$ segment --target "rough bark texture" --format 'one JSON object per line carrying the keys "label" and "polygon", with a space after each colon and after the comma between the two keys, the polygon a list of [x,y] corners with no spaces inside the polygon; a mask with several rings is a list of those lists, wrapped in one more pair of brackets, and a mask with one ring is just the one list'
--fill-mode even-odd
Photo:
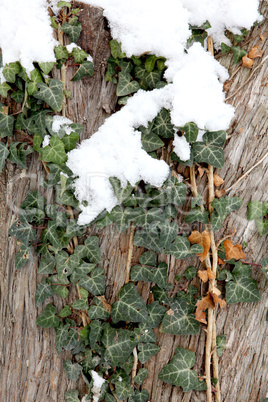
{"label": "rough bark texture", "polygon": [[[78,385],[67,380],[63,368],[63,361],[69,354],[57,356],[54,345],[54,330],[36,328],[35,319],[41,308],[36,309],[34,300],[36,284],[40,279],[37,275],[37,258],[18,272],[14,267],[14,259],[16,252],[16,241],[8,237],[8,229],[16,216],[16,209],[25,197],[29,189],[36,189],[44,172],[37,157],[33,156],[26,174],[10,163],[0,177],[0,237],[0,266],[1,284],[0,307],[0,339],[1,367],[0,400],[8,402],[63,401],[65,391]],[[265,319],[267,311],[267,286],[264,275],[257,269],[252,269],[262,295],[262,300],[257,303],[231,305],[217,312],[217,334],[226,334],[228,343],[220,360],[220,378],[223,402],[262,401],[268,392],[268,378],[267,323]],[[220,174],[225,180],[225,188],[229,187],[267,152],[268,139],[267,134],[268,121],[267,110],[267,62],[264,62],[247,85],[228,101],[236,107],[236,116],[228,133],[231,137],[225,146],[226,165]],[[109,34],[100,9],[82,5],[84,10],[81,16],[83,31],[79,44],[94,57],[95,76],[75,83],[67,81],[74,98],[68,101],[68,116],[76,122],[85,124],[83,138],[88,138],[114,109],[116,104],[115,88],[113,84],[104,82],[105,65],[109,54]],[[267,251],[267,236],[260,237],[253,221],[247,222],[247,205],[250,200],[267,200],[268,177],[267,172],[268,158],[236,187],[229,194],[240,196],[243,200],[242,208],[227,218],[216,240],[236,228],[235,241],[247,243],[246,253],[248,261],[259,263]],[[182,393],[180,388],[170,386],[158,380],[158,373],[173,355],[177,346],[187,347],[196,352],[197,358],[195,369],[202,375],[204,362],[205,332],[202,328],[198,336],[175,336],[157,333],[158,343],[161,348],[160,352],[145,365],[149,371],[149,375],[143,386],[149,393],[151,402],[206,401],[205,393],[197,392]],[[129,230],[120,235],[113,226],[98,232],[93,228],[90,233],[98,233],[101,245],[103,265],[107,272],[107,285],[106,296],[110,303],[114,301],[125,278],[124,272],[128,252]],[[262,59],[256,60],[253,69],[267,56],[268,26],[267,22],[259,28],[255,28],[246,47],[251,48],[258,42],[264,53]],[[167,261],[169,268],[169,280],[173,282],[176,274],[181,274],[187,266],[196,263],[195,259],[179,262],[173,257],[159,255],[159,261]],[[251,70],[241,69],[235,76],[227,96],[236,91],[251,74]],[[145,300],[151,300],[150,285],[140,283],[138,288]],[[237,68],[233,64],[231,56],[227,55],[219,60],[232,72]],[[143,249],[134,248],[133,262],[137,262]],[[61,307],[60,298],[55,297],[56,306]],[[72,66],[68,71],[67,79],[72,78]],[[85,390],[81,381],[78,386],[82,394]],[[258,36],[261,32],[265,39],[260,41]],[[267,15],[267,2],[262,11]],[[199,185],[204,186],[204,178]],[[199,283],[195,279],[192,284]]]}

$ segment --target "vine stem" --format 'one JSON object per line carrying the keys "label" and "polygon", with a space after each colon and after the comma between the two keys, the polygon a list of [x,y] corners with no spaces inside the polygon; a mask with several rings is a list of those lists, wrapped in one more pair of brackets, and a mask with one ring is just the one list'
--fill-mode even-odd
{"label": "vine stem", "polygon": [[[66,97],[64,92],[66,88],[66,68],[65,63],[63,63],[60,70],[61,74],[61,81],[63,84],[63,95],[62,110],[62,114],[65,118],[66,116]],[[61,29],[61,25],[59,25],[58,28],[58,40],[60,44],[60,45],[64,46],[63,37],[63,32]],[[66,7],[63,7],[63,9],[62,14],[63,18],[62,22],[64,23],[66,21],[67,13]]]}
{"label": "vine stem", "polygon": [[127,284],[129,282],[130,276],[131,263],[133,254],[133,246],[134,248],[133,242],[135,231],[135,227],[132,221],[130,228],[130,232],[129,243],[127,260],[126,267],[126,275],[125,284]]}
{"label": "vine stem", "polygon": [[138,363],[138,358],[137,349],[136,346],[133,350],[134,361],[132,370],[131,377],[132,378],[131,382],[132,388],[134,385],[134,380],[136,376],[137,369]]}

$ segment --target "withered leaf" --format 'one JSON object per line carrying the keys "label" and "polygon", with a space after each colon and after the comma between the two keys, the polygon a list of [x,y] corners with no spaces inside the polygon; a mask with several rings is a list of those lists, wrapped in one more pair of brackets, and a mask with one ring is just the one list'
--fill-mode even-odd
{"label": "withered leaf", "polygon": [[263,53],[261,50],[260,50],[258,45],[255,46],[249,51],[248,56],[250,59],[258,58],[256,57],[261,57]]}
{"label": "withered leaf", "polygon": [[214,172],[213,177],[214,186],[217,186],[215,187],[219,186],[224,183],[224,181],[220,176],[215,173]]}
{"label": "withered leaf", "polygon": [[249,68],[251,68],[254,63],[254,60],[253,60],[246,55],[243,57],[242,58],[242,67]]}
{"label": "withered leaf", "polygon": [[226,301],[222,299],[219,297],[221,294],[220,290],[214,286],[212,289],[211,294],[212,297],[215,304],[217,304],[218,303],[222,309],[226,304]]}
{"label": "withered leaf", "polygon": [[196,320],[202,323],[207,324],[205,310],[208,308],[215,308],[215,304],[213,299],[209,292],[209,294],[201,300],[198,301],[196,305],[197,306],[195,314],[196,318]]}
{"label": "withered leaf", "polygon": [[217,190],[219,189],[215,190],[215,195],[217,198],[221,198],[226,192],[226,190],[224,189]]}
{"label": "withered leaf", "polygon": [[198,170],[200,178],[202,178],[203,174],[204,176],[205,169],[201,167],[198,167]]}
{"label": "withered leaf", "polygon": [[202,246],[204,250],[203,251],[202,253],[198,254],[200,260],[202,263],[205,259],[209,251],[210,247],[210,243],[211,243],[209,234],[206,230],[201,233],[197,231],[193,231],[189,237],[188,238],[191,244],[198,244]]}
{"label": "withered leaf", "polygon": [[219,256],[218,259],[218,265],[224,265],[225,263]]}
{"label": "withered leaf", "polygon": [[202,271],[200,270],[198,271],[198,275],[203,282],[205,283],[210,279],[215,279],[216,277],[216,276],[213,271],[212,271],[210,267],[207,267],[207,269]]}
{"label": "withered leaf", "polygon": [[231,240],[228,240],[228,239],[224,241],[224,245],[226,257],[227,260],[231,260],[233,258],[236,260],[244,259],[245,257],[245,255],[243,251],[242,250],[242,245],[240,244],[234,245]]}

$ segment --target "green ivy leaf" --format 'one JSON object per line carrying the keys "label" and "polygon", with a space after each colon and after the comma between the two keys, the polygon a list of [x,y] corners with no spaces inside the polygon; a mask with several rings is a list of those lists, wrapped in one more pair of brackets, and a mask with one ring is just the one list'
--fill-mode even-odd
{"label": "green ivy leaf", "polygon": [[71,360],[67,359],[64,363],[64,368],[68,379],[75,381],[78,379],[82,371],[82,366],[76,363],[72,364]]}
{"label": "green ivy leaf", "polygon": [[116,323],[120,321],[145,322],[148,317],[145,302],[139,294],[136,287],[131,282],[122,287],[118,295],[118,301],[113,304],[111,311],[112,322]]}
{"label": "green ivy leaf", "polygon": [[152,266],[152,267],[157,265],[157,257],[156,253],[152,251],[149,251],[142,254],[139,259],[140,264],[148,265]]}
{"label": "green ivy leaf", "polygon": [[89,56],[88,55],[84,50],[79,48],[80,47],[74,47],[72,51],[72,55],[74,58],[75,62],[80,64],[83,63],[84,59],[85,59]]}
{"label": "green ivy leaf", "polygon": [[96,236],[90,236],[85,240],[84,245],[80,245],[75,248],[74,254],[78,255],[81,259],[86,258],[91,262],[99,262],[101,258],[99,245],[98,244],[98,237]]}
{"label": "green ivy leaf", "polygon": [[[62,323],[60,326],[56,328],[56,336],[55,345],[57,353],[60,354],[64,348],[65,345],[68,337],[68,334],[69,324],[64,325],[63,327]],[[68,307],[70,306],[66,306],[64,307]]]}
{"label": "green ivy leaf", "polygon": [[[88,302],[86,300],[78,299],[80,300],[76,300],[72,305],[72,308],[76,310],[87,310],[88,308]],[[94,317],[97,318],[99,317]]]}
{"label": "green ivy leaf", "polygon": [[47,84],[41,82],[36,85],[40,88],[39,92],[34,93],[34,97],[45,102],[55,111],[60,112],[62,108],[63,96],[63,84],[60,80],[52,78],[49,83],[49,86],[45,85]]}
{"label": "green ivy leaf", "polygon": [[192,122],[188,123],[184,126],[183,127],[179,127],[180,130],[184,132],[184,135],[188,143],[189,142],[195,142],[197,138],[198,134],[198,128],[196,124]]}
{"label": "green ivy leaf", "polygon": [[45,278],[43,278],[41,283],[39,285],[36,290],[35,298],[35,302],[38,306],[38,304],[44,302],[47,297],[52,297],[53,295],[52,288],[51,290],[51,285],[47,283]]}
{"label": "green ivy leaf", "polygon": [[191,280],[196,276],[197,272],[197,268],[193,266],[190,266],[184,271],[183,276],[185,276],[189,281]]}
{"label": "green ivy leaf", "polygon": [[194,314],[192,314],[192,308],[187,304],[185,300],[174,300],[170,305],[171,309],[167,311],[164,317],[161,325],[160,332],[173,334],[174,335],[195,335],[199,332],[200,328],[200,324],[195,318]]}
{"label": "green ivy leaf", "polygon": [[25,244],[27,244],[31,241],[36,239],[36,234],[34,230],[30,224],[28,223],[24,217],[20,217],[20,219],[15,222],[11,227],[9,231],[9,235],[14,237],[20,240]]}
{"label": "green ivy leaf", "polygon": [[205,162],[215,167],[222,168],[224,164],[224,156],[223,147],[225,142],[226,136],[226,131],[218,131],[216,132],[206,132],[203,136],[203,142],[197,142],[192,145],[192,149],[195,162],[201,163]]}
{"label": "green ivy leaf", "polygon": [[104,357],[112,361],[111,362],[112,366],[116,366],[123,363],[127,361],[133,350],[136,344],[136,340],[132,338],[132,332],[127,330],[119,329],[118,330],[111,328],[109,324],[106,324],[104,330],[102,338],[102,342],[105,348],[105,352]]}
{"label": "green ivy leaf", "polygon": [[189,350],[179,347],[178,347],[175,352],[174,356],[168,364],[164,366],[159,375],[159,379],[169,384],[182,387],[184,392],[188,392],[193,389],[201,391],[206,389],[206,384],[198,379],[197,374],[194,370],[191,370],[191,368],[195,363],[195,353]]}
{"label": "green ivy leaf", "polygon": [[172,138],[174,135],[174,127],[172,123],[171,122],[170,112],[166,109],[163,108],[158,114],[154,120],[152,129],[153,133],[160,136],[164,138]]}
{"label": "green ivy leaf", "polygon": [[59,312],[58,316],[64,318],[70,316],[72,313],[70,306],[66,305],[65,305],[61,311]]}
{"label": "green ivy leaf", "polygon": [[115,40],[111,40],[110,43],[111,53],[112,55],[115,59],[120,58],[120,59],[126,57],[126,54],[122,52],[121,48],[121,44],[119,43]]}
{"label": "green ivy leaf", "polygon": [[41,195],[39,191],[29,191],[24,201],[22,202],[21,207],[23,209],[38,208],[36,209],[44,210],[45,205],[46,203],[46,199]]}
{"label": "green ivy leaf", "polygon": [[64,349],[67,350],[72,350],[76,348],[79,342],[79,332],[74,328],[70,328],[68,331],[68,333],[65,344],[64,345]]}
{"label": "green ivy leaf", "polygon": [[226,342],[227,340],[226,335],[220,335],[216,337],[217,354],[219,358],[220,357],[221,357],[226,346]]}
{"label": "green ivy leaf", "polygon": [[84,61],[80,66],[77,71],[74,75],[72,79],[72,81],[76,81],[80,80],[85,77],[88,76],[90,77],[93,76],[94,72],[94,64],[90,61]]}
{"label": "green ivy leaf", "polygon": [[41,62],[43,63],[38,63],[43,73],[47,75],[47,74],[51,73],[50,72],[53,68],[55,64],[54,62]]}
{"label": "green ivy leaf", "polygon": [[101,295],[103,295],[105,291],[105,271],[103,268],[99,267],[100,268],[95,268],[92,272],[91,270],[90,276],[87,276],[79,280],[79,286],[87,290],[91,293],[96,296]]}
{"label": "green ivy leaf", "polygon": [[133,188],[129,183],[124,187],[121,186],[121,183],[119,179],[115,177],[110,177],[109,180],[113,188],[115,194],[120,204],[126,199],[129,197],[132,192]]}
{"label": "green ivy leaf", "polygon": [[6,80],[10,83],[15,83],[16,78],[16,74],[20,73],[21,69],[20,63],[18,62],[13,62],[15,63],[10,63],[5,65],[2,72]]}
{"label": "green ivy leaf", "polygon": [[7,115],[1,112],[0,113],[0,137],[12,136],[13,132],[14,121],[14,117],[12,116]]}
{"label": "green ivy leaf", "polygon": [[77,22],[73,25],[70,24],[66,22],[61,26],[61,29],[64,33],[68,35],[71,42],[72,43],[76,43],[78,40],[80,36],[82,29],[82,24]]}
{"label": "green ivy leaf", "polygon": [[167,277],[167,264],[165,263],[160,263],[157,268],[155,267],[151,267],[143,265],[137,265],[132,267],[131,272],[131,280],[135,282],[138,281],[152,282],[156,282],[157,285],[162,288],[166,285]]}
{"label": "green ivy leaf", "polygon": [[137,81],[131,81],[132,77],[131,76],[128,72],[124,72],[123,74],[122,70],[118,75],[118,82],[116,91],[116,95],[119,96],[123,96],[128,95],[137,91],[141,88],[140,87]]}
{"label": "green ivy leaf", "polygon": [[57,60],[65,59],[67,60],[69,56],[66,47],[59,44],[59,45],[54,48],[55,55]]}
{"label": "green ivy leaf", "polygon": [[257,201],[259,200],[257,200],[249,202],[248,207],[248,220],[251,220],[265,216],[268,212],[268,203]]}
{"label": "green ivy leaf", "polygon": [[124,381],[116,381],[115,384],[116,391],[116,395],[119,400],[125,400],[129,397],[133,395],[133,391],[134,392],[132,387],[128,382],[123,380]]}
{"label": "green ivy leaf", "polygon": [[187,223],[191,223],[197,221],[207,224],[208,222],[208,211],[204,210],[206,211],[202,212],[201,208],[192,208],[188,213],[185,218],[185,220]]}
{"label": "green ivy leaf", "polygon": [[238,46],[232,46],[231,49],[232,53],[233,51],[233,56],[235,64],[239,63],[246,54],[247,56],[247,52],[243,49],[242,49]]}
{"label": "green ivy leaf", "polygon": [[138,343],[142,342],[143,343],[152,343],[156,342],[156,336],[154,332],[150,326],[149,325],[147,320],[145,323],[140,323],[138,328],[136,328],[135,327],[134,332],[136,336],[136,339]]}
{"label": "green ivy leaf", "polygon": [[49,162],[56,163],[60,165],[64,164],[66,162],[67,158],[64,145],[61,139],[55,135],[50,138],[50,140],[49,145],[48,145],[42,149],[42,158],[45,162]]}
{"label": "green ivy leaf", "polygon": [[136,390],[134,394],[129,400],[129,402],[147,402],[149,399],[149,395],[147,391],[146,390],[138,391]]}
{"label": "green ivy leaf", "polygon": [[267,220],[261,219],[256,219],[255,221],[258,231],[260,235],[261,236],[262,236],[268,233],[268,220],[266,219]]}
{"label": "green ivy leaf", "polygon": [[12,88],[5,82],[1,84],[0,87],[0,96],[4,97],[5,99],[7,96],[8,91]]}
{"label": "green ivy leaf", "polygon": [[138,346],[139,353],[138,354],[138,360],[143,364],[151,357],[158,353],[160,349],[161,348],[156,345],[151,343],[139,343]]}
{"label": "green ivy leaf", "polygon": [[51,304],[48,304],[45,308],[40,314],[37,318],[36,322],[37,324],[38,325],[45,328],[56,327],[60,324],[60,319],[55,315],[57,310],[56,307]]}
{"label": "green ivy leaf", "polygon": [[154,301],[154,302],[150,304],[147,306],[147,310],[149,315],[149,319],[146,322],[149,326],[153,328],[157,328],[162,320],[166,311],[167,311],[167,308],[161,305],[160,305],[158,301]]}
{"label": "green ivy leaf", "polygon": [[141,385],[147,376],[148,374],[148,370],[146,368],[142,368],[140,369],[139,369],[138,373],[135,377],[134,380],[136,384]]}
{"label": "green ivy leaf", "polygon": [[65,396],[66,402],[80,402],[80,399],[78,398],[79,394],[79,391],[77,390],[70,390],[65,393]]}
{"label": "green ivy leaf", "polygon": [[66,1],[60,1],[57,3],[57,7],[59,8],[66,7],[71,8],[71,3]]}
{"label": "green ivy leaf", "polygon": [[227,52],[231,51],[231,47],[222,42],[221,44],[221,48],[222,54],[229,53]]}
{"label": "green ivy leaf", "polygon": [[1,172],[5,165],[5,162],[9,154],[9,151],[7,145],[2,142],[0,142],[0,172]]}
{"label": "green ivy leaf", "polygon": [[178,236],[177,236],[175,240],[171,245],[165,252],[165,254],[170,254],[174,256],[178,259],[184,259],[184,258],[192,256],[193,254],[202,253],[203,249],[203,247],[197,244],[194,244],[190,249],[190,243],[186,237]]}
{"label": "green ivy leaf", "polygon": [[229,304],[233,303],[246,302],[253,302],[258,301],[261,299],[259,291],[257,285],[256,281],[251,278],[250,271],[247,265],[243,265],[240,261],[235,263],[235,267],[232,273],[232,277],[226,284],[226,302]]}
{"label": "green ivy leaf", "polygon": [[88,310],[88,316],[90,320],[95,319],[97,319],[108,320],[110,316],[110,313],[104,308],[102,303],[99,299],[95,297],[94,300],[95,305],[91,305]]}

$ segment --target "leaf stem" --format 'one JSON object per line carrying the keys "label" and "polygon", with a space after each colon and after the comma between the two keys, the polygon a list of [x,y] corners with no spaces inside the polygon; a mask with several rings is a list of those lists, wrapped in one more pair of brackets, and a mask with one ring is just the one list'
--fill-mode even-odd
{"label": "leaf stem", "polygon": [[130,231],[129,243],[127,260],[126,267],[126,275],[125,284],[127,284],[129,282],[130,278],[130,274],[131,264],[133,253],[133,247],[134,247],[133,243],[135,231],[135,227],[133,223],[134,222],[131,222]]}
{"label": "leaf stem", "polygon": [[138,357],[137,350],[136,346],[133,350],[134,361],[132,370],[131,375],[132,380],[131,381],[131,385],[134,386],[134,380],[136,376],[138,361]]}

